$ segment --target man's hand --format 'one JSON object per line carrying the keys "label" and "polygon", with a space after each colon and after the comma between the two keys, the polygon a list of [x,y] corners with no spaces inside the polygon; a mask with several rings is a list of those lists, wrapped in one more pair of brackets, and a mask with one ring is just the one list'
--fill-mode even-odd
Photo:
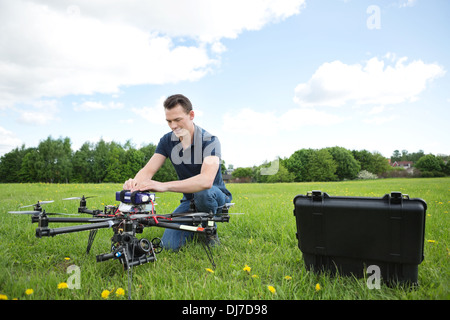
{"label": "man's hand", "polygon": [[123,190],[130,190],[134,189],[137,185],[138,184],[136,180],[134,179],[129,179],[126,181],[125,182],[123,186]]}
{"label": "man's hand", "polygon": [[135,179],[130,179],[124,182],[123,189],[126,190],[130,190],[131,192],[138,191],[143,191],[160,192],[164,192],[168,191],[166,184],[164,183],[148,179],[149,180],[144,180],[143,182],[139,182]]}
{"label": "man's hand", "polygon": [[146,180],[141,183],[135,185],[131,190],[131,192],[138,191],[143,191],[158,192],[162,193],[168,191],[167,184],[165,183],[152,180]]}

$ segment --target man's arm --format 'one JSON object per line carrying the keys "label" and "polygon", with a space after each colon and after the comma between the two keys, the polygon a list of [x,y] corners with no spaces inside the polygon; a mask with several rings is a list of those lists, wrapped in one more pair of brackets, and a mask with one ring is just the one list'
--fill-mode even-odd
{"label": "man's arm", "polygon": [[125,182],[123,187],[125,190],[129,190],[133,191],[138,190],[142,190],[140,186],[147,181],[152,179],[156,172],[161,168],[165,161],[166,157],[158,153],[154,153],[154,154],[148,162],[136,175],[134,179],[130,179]]}
{"label": "man's arm", "polygon": [[200,174],[184,180],[165,182],[160,182],[151,180],[147,180],[136,186],[135,190],[147,191],[148,190],[155,192],[169,192],[190,193],[194,193],[211,188],[217,173],[219,169],[220,161],[219,157],[215,156],[208,156],[203,161],[203,162]]}

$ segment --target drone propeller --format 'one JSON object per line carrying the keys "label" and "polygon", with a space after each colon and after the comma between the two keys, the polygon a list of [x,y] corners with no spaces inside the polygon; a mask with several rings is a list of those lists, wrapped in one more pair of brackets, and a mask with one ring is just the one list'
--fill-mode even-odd
{"label": "drone propeller", "polygon": [[[161,216],[174,217],[184,217],[201,216],[210,215],[210,213],[202,212],[189,212],[185,213],[175,213],[164,215]],[[214,215],[230,215],[228,214],[234,215],[238,215],[243,214],[245,213],[223,213],[219,212]]]}
{"label": "drone propeller", "polygon": [[185,217],[202,216],[209,215],[209,213],[203,212],[187,212],[185,213],[176,213],[168,214],[169,217]]}
{"label": "drone propeller", "polygon": [[[13,214],[31,215],[35,215],[37,216],[43,212],[39,211],[8,211],[8,213]],[[47,215],[58,215],[79,216],[76,214],[58,213],[44,213]]]}
{"label": "drone propeller", "polygon": [[241,215],[246,213],[240,213],[236,212],[238,213],[230,212],[226,212],[228,213],[217,213],[217,215]]}
{"label": "drone propeller", "polygon": [[38,215],[42,212],[40,211],[8,211],[8,213],[13,214],[18,214],[33,215],[31,214],[35,215]]}
{"label": "drone propeller", "polygon": [[[231,207],[235,205],[235,203],[226,203],[222,206],[217,207],[223,209],[229,210],[228,209]],[[224,213],[221,212],[217,213],[218,215],[222,214],[231,215],[237,215],[246,214],[244,213],[238,213],[230,212],[226,212]]]}
{"label": "drone propeller", "polygon": [[187,213],[165,214],[134,214],[129,217],[132,219],[142,219],[154,217],[172,218],[181,217],[186,217],[201,216],[205,216],[210,214],[203,212],[199,212],[191,213],[193,212],[189,212]]}
{"label": "drone propeller", "polygon": [[65,198],[61,200],[84,200],[90,198],[97,197],[95,196],[91,196],[85,197],[84,195],[81,197],[75,197]]}
{"label": "drone propeller", "polygon": [[40,206],[42,204],[46,204],[55,202],[53,201],[55,200],[51,200],[49,201],[39,201],[35,204],[30,205],[22,206],[19,208],[33,207]]}
{"label": "drone propeller", "polygon": [[230,207],[235,205],[235,203],[226,203],[223,205],[218,207],[221,208],[230,208]]}

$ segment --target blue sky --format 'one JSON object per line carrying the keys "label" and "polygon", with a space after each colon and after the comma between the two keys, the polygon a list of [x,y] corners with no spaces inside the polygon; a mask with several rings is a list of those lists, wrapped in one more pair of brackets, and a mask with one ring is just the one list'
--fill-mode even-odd
{"label": "blue sky", "polygon": [[208,1],[204,0],[128,1],[43,1],[5,0],[0,2],[0,156],[23,144],[32,148],[48,137],[70,137],[74,151],[87,141],[94,143],[101,139],[123,143],[129,139],[137,146],[157,142],[168,129],[161,104],[164,98],[177,92],[190,97],[196,112],[195,122],[220,138],[224,162],[235,167],[257,165],[279,157],[287,157],[299,149],[339,146],[349,149],[377,151],[389,158],[395,149],[438,154],[450,154],[449,124],[450,114],[450,57],[449,24],[450,2],[445,0],[365,0]]}

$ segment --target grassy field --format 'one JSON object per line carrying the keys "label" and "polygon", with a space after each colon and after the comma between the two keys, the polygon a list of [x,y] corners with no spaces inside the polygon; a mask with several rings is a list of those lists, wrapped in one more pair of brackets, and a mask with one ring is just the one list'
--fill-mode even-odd
{"label": "grassy field", "polygon": [[[212,267],[201,245],[194,242],[177,253],[163,251],[157,257],[157,261],[133,268],[131,292],[132,299],[192,299],[225,300],[231,299],[260,300],[276,299],[289,300],[333,299],[338,300],[371,299],[394,300],[430,300],[450,298],[449,238],[450,178],[430,179],[394,179],[324,183],[260,184],[228,184],[236,204],[231,212],[244,212],[246,215],[232,215],[229,223],[218,224],[222,244],[212,250],[217,268],[212,272],[207,269]],[[425,259],[419,267],[419,288],[412,290],[382,285],[380,289],[368,289],[365,279],[317,274],[306,271],[297,245],[293,198],[310,190],[321,190],[333,196],[359,196],[380,197],[392,191],[400,191],[407,194],[412,198],[423,198],[428,204],[425,241]],[[19,206],[34,203],[38,200],[56,200],[45,207],[48,212],[76,212],[79,201],[61,201],[62,198],[85,195],[98,196],[88,200],[88,208],[102,208],[106,204],[114,204],[115,192],[120,190],[121,185],[108,184],[0,184],[0,298],[15,299],[102,299],[102,292],[107,299],[128,299],[128,275],[117,261],[96,262],[95,256],[109,251],[111,230],[100,230],[89,255],[85,254],[88,232],[59,235],[53,238],[35,238],[36,224],[30,224],[30,216],[7,214],[8,210],[17,210]],[[159,194],[157,212],[162,214],[171,212],[179,203],[179,194]],[[79,267],[81,289],[58,289],[58,285],[68,281],[67,268],[73,264]],[[161,236],[164,230],[159,228],[146,228],[141,236],[150,239]]]}

